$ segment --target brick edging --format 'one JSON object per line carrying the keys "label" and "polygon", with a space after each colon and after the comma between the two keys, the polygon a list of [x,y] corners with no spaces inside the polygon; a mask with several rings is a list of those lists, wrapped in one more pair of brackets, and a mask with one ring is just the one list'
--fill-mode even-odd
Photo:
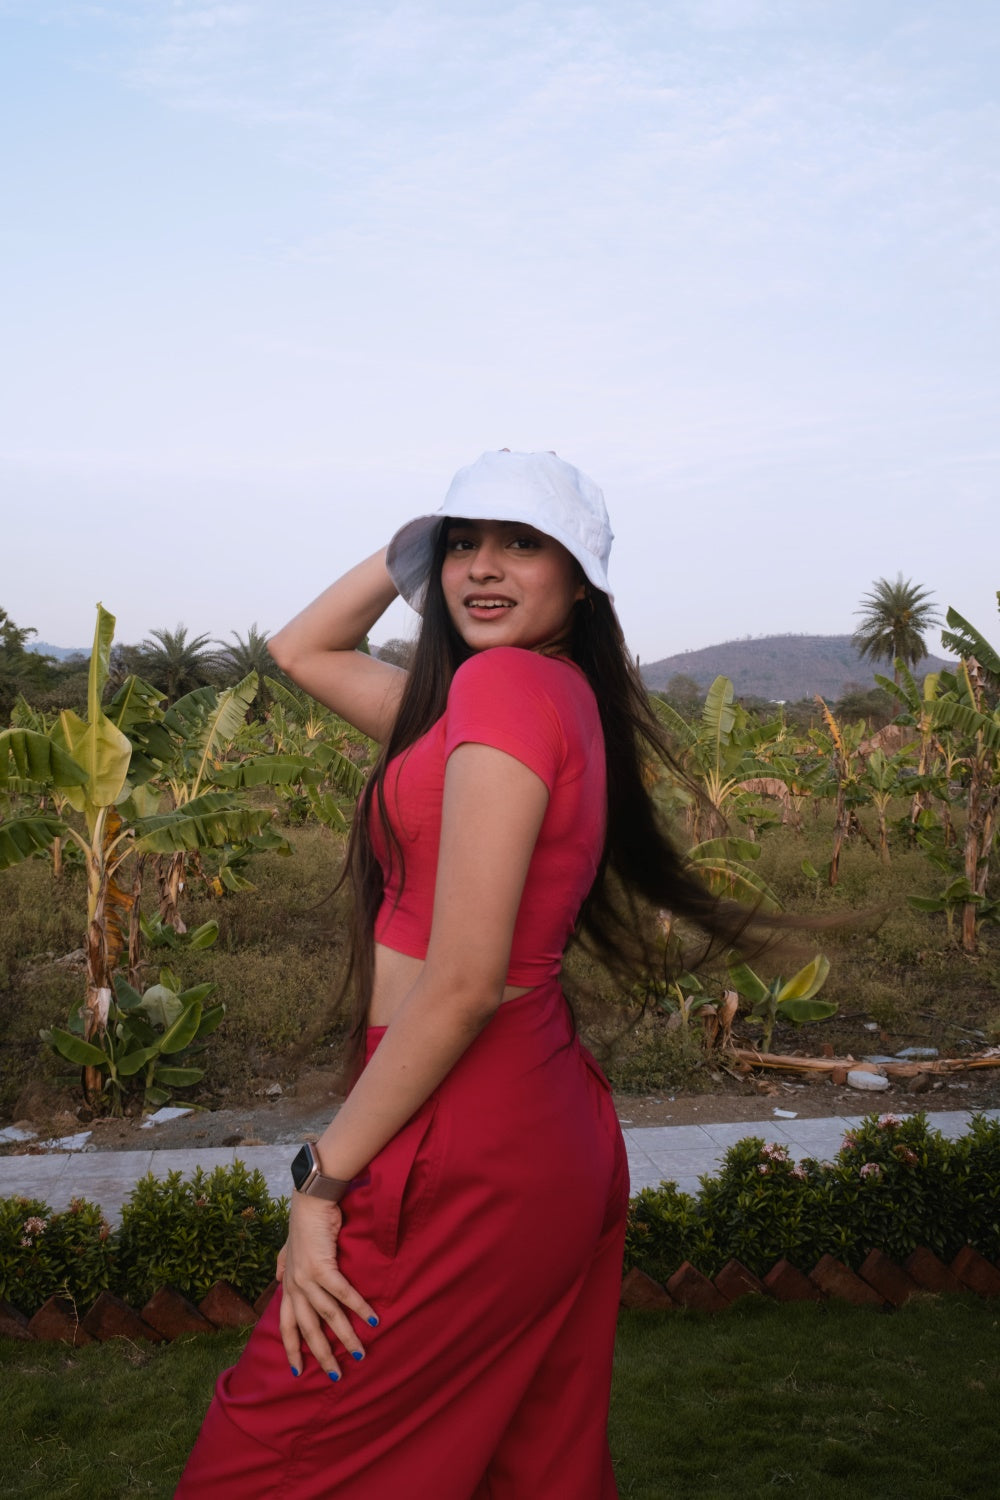
{"label": "brick edging", "polygon": [[925,1246],[915,1250],[901,1267],[879,1250],[871,1251],[856,1272],[831,1255],[824,1255],[807,1276],[786,1260],[779,1260],[763,1278],[758,1278],[737,1260],[733,1259],[711,1280],[685,1260],[664,1286],[635,1266],[622,1279],[621,1307],[645,1310],[670,1310],[688,1308],[705,1312],[719,1312],[746,1295],[764,1295],[781,1302],[830,1300],[881,1309],[900,1307],[913,1294],[972,1291],[983,1297],[1000,1297],[1000,1269],[966,1244],[947,1266]]}
{"label": "brick edging", "polygon": [[[901,1307],[914,1294],[970,1291],[987,1298],[1000,1297],[1000,1268],[967,1245],[947,1265],[925,1247],[917,1248],[901,1267],[877,1249],[870,1252],[856,1272],[832,1256],[824,1255],[807,1276],[786,1260],[779,1260],[762,1279],[732,1258],[713,1279],[707,1277],[686,1260],[663,1285],[635,1266],[623,1277],[620,1306],[631,1309],[720,1312],[745,1296],[765,1296],[780,1302],[831,1300],[880,1309]],[[196,1305],[171,1286],[161,1286],[140,1311],[106,1290],[82,1316],[69,1299],[53,1296],[30,1318],[0,1298],[0,1336],[19,1341],[60,1341],[77,1346],[122,1337],[154,1343],[170,1342],[181,1335],[250,1326],[262,1315],[279,1283],[273,1281],[251,1306],[228,1282],[220,1281]]]}

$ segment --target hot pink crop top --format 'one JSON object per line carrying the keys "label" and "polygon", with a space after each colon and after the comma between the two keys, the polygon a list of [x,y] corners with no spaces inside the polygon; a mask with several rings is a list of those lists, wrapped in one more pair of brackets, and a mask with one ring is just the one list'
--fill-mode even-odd
{"label": "hot pink crop top", "polygon": [[379,816],[369,813],[372,841],[385,878],[385,896],[375,924],[375,941],[422,960],[428,948],[438,856],[445,768],[450,752],[464,742],[490,745],[515,757],[539,776],[549,790],[548,804],[528,872],[514,930],[507,983],[531,987],[558,973],[578,912],[595,876],[603,848],[606,813],[604,741],[596,701],[584,673],[572,663],[515,647],[494,647],[471,657],[455,673],[444,714],[416,743],[388,764],[384,785],[386,816],[403,850],[405,875],[401,890],[398,859],[394,868]]}

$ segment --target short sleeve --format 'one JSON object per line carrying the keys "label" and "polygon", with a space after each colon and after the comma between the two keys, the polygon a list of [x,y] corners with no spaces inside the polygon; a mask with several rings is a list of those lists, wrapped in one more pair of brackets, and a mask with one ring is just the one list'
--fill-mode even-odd
{"label": "short sleeve", "polygon": [[445,756],[463,742],[485,744],[504,751],[531,769],[552,792],[566,756],[566,738],[559,710],[553,668],[558,673],[558,664],[527,649],[500,646],[482,651],[464,663],[455,674],[449,694],[445,730]]}

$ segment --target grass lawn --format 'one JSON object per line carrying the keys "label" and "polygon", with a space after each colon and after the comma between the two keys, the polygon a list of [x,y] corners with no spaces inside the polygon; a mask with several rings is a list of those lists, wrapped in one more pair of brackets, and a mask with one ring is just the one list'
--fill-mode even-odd
{"label": "grass lawn", "polygon": [[[1000,1308],[974,1300],[921,1298],[891,1316],[831,1305],[782,1307],[749,1301],[718,1317],[623,1313],[620,1321],[610,1439],[621,1496],[641,1500],[751,1500],[784,1494],[822,1500],[996,1500],[1000,1463],[996,1416],[1000,1403]],[[0,1495],[108,1500],[136,1496],[170,1497],[219,1370],[236,1356],[245,1337],[234,1333],[156,1348],[117,1344],[72,1351],[58,1346],[0,1344]]]}

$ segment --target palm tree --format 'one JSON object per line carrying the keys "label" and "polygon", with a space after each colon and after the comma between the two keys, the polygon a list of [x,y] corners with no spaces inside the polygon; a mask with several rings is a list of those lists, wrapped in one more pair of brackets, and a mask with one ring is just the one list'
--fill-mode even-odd
{"label": "palm tree", "polygon": [[256,622],[249,627],[245,640],[236,630],[230,632],[234,639],[234,645],[219,640],[214,643],[222,648],[218,658],[220,669],[235,681],[240,681],[251,672],[256,672],[260,680],[267,674],[274,674],[276,669],[268,648],[269,632],[259,630]]}
{"label": "palm tree", "polygon": [[259,630],[255,621],[249,628],[245,639],[236,631],[230,632],[235,641],[231,644],[220,640],[215,643],[222,648],[217,658],[219,670],[224,681],[234,683],[243,680],[251,671],[257,674],[259,689],[250,714],[256,719],[265,718],[271,700],[266,678],[276,678],[286,685],[290,685],[290,681],[275,664],[269,652],[269,632]]}
{"label": "palm tree", "polygon": [[864,618],[851,639],[861,658],[876,661],[888,660],[894,662],[894,680],[898,680],[897,657],[912,668],[929,654],[922,633],[940,621],[929,591],[903,578],[900,572],[894,582],[884,578],[876,580],[870,593],[862,598],[860,609],[854,612]]}
{"label": "palm tree", "polygon": [[186,627],[180,623],[175,630],[159,629],[151,631],[151,638],[147,637],[141,644],[143,673],[153,684],[166,692],[169,703],[198,687],[211,683],[217,674],[219,662],[217,653],[209,649],[211,639],[206,633],[188,641]]}

